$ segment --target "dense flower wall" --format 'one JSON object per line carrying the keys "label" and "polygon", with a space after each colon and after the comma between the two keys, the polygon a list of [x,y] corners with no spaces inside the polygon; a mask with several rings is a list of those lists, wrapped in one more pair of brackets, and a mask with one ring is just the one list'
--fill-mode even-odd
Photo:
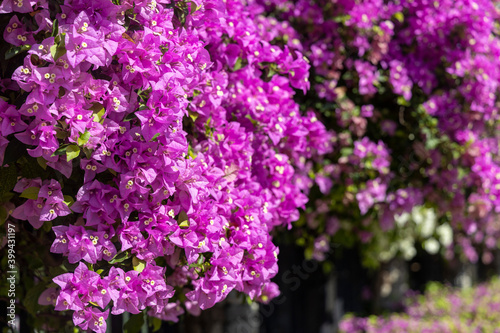
{"label": "dense flower wall", "polygon": [[[174,321],[185,311],[195,314],[223,300],[232,289],[246,294],[249,300],[267,302],[280,292],[271,280],[276,273],[278,249],[272,242],[272,230],[289,228],[310,259],[325,260],[333,243],[349,246],[361,244],[364,264],[374,266],[399,254],[410,259],[420,243],[429,252],[490,262],[499,237],[500,164],[498,157],[500,71],[497,66],[500,56],[497,1],[487,0],[316,1],[252,0],[162,1],[96,0],[3,0],[0,5],[0,24],[2,30],[0,97],[0,223],[16,228],[21,303],[32,316],[32,326],[59,329],[68,319],[83,329],[105,331],[108,314],[147,312],[149,316]],[[63,311],[59,323],[51,310]]]}
{"label": "dense flower wall", "polygon": [[0,113],[0,161],[2,165],[2,223],[17,225],[18,251],[34,254],[28,268],[19,267],[23,286],[19,293],[28,312],[37,317],[32,325],[55,329],[61,324],[43,315],[53,307],[58,311],[69,310],[73,323],[82,329],[104,332],[109,314],[146,312],[153,317],[173,321],[185,311],[196,314],[220,301],[234,288],[253,300],[267,302],[280,292],[270,280],[277,273],[277,249],[269,232],[276,226],[290,226],[307,201],[308,179],[306,160],[330,150],[325,128],[312,113],[301,113],[294,99],[295,88],[305,92],[309,87],[309,66],[298,45],[282,37],[294,33],[289,25],[265,17],[262,5],[237,1],[139,1],[77,0],[55,1],[4,0],[0,6],[0,18],[5,24],[2,41],[7,62],[2,62]]}

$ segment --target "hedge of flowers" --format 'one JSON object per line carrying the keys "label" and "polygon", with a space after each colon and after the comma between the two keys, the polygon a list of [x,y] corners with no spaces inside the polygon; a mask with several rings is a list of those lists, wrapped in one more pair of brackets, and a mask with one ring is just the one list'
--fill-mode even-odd
{"label": "hedge of flowers", "polygon": [[500,307],[500,280],[496,279],[488,283],[483,284],[473,288],[458,290],[435,283],[430,285],[425,295],[409,297],[406,311],[401,314],[394,314],[387,317],[372,316],[368,318],[345,317],[340,325],[340,331],[345,333],[396,332],[425,332],[432,333],[451,332],[464,333],[473,332],[496,333],[500,332],[500,321],[498,314]]}
{"label": "hedge of flowers", "polygon": [[[292,227],[298,243],[305,246],[307,257],[324,260],[333,242],[345,245],[362,244],[364,264],[373,266],[400,253],[411,259],[418,241],[427,251],[452,256],[457,250],[468,260],[490,262],[499,237],[500,163],[498,159],[500,60],[497,0],[310,1],[262,0],[131,1],[127,0],[3,0],[0,4],[0,23],[2,27],[0,97],[0,223],[18,228],[17,250],[22,304],[34,327],[61,328],[69,318],[82,329],[105,331],[108,314],[133,313],[174,321],[185,311],[195,314],[222,301],[232,289],[245,293],[251,300],[267,302],[279,292],[271,280],[276,273],[278,248],[272,242],[272,229]],[[68,310],[59,322],[51,310]],[[2,231],[3,252],[8,250],[6,233]],[[309,197],[314,198],[301,215]]]}
{"label": "hedge of flowers", "polygon": [[[262,5],[234,0],[181,1],[75,0],[4,0],[0,6],[3,52],[0,108],[1,224],[16,226],[19,277],[18,298],[23,299],[21,306],[35,317],[29,320],[34,327],[61,330],[69,318],[82,329],[105,333],[108,314],[147,312],[148,316],[174,321],[185,311],[196,314],[222,300],[233,288],[247,295],[252,300],[266,302],[279,293],[271,278],[276,274],[278,249],[272,242],[270,231],[280,224],[289,227],[307,201],[308,179],[306,160],[330,151],[327,130],[312,112],[302,113],[293,98],[296,88],[304,92],[309,88],[309,66],[298,44],[283,37],[294,33],[289,25],[265,17]],[[70,315],[59,322],[50,311],[51,307]]]}
{"label": "hedge of flowers", "polygon": [[[321,121],[333,132],[332,153],[310,165],[317,186],[312,193],[312,204],[295,229],[298,242],[306,247],[306,256],[324,260],[332,242],[344,245],[362,244],[364,263],[373,266],[402,252],[408,260],[415,254],[415,242],[421,242],[432,254],[440,251],[450,257],[457,249],[467,260],[476,261],[480,255],[486,264],[492,260],[491,249],[496,248],[499,233],[500,167],[498,156],[500,73],[498,69],[500,50],[498,2],[489,0],[431,1],[424,0],[382,1],[304,1],[268,0],[263,2],[278,18],[289,21],[298,33],[288,37],[298,44],[302,44],[311,66],[311,91],[298,99],[302,109],[319,112]],[[426,230],[421,232],[422,216],[428,216]]]}

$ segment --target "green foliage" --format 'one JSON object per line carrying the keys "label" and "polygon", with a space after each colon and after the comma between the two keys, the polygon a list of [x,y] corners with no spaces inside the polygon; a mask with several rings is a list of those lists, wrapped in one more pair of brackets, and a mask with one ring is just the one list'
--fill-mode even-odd
{"label": "green foliage", "polygon": [[131,315],[127,322],[124,324],[123,328],[123,332],[126,333],[136,333],[140,332],[142,327],[144,324],[144,313],[140,312],[142,313]]}
{"label": "green foliage", "polygon": [[406,303],[406,311],[401,314],[393,314],[386,317],[370,316],[366,322],[361,318],[357,318],[350,314],[344,317],[340,326],[342,332],[354,332],[346,329],[351,323],[358,323],[359,332],[398,332],[419,333],[424,331],[429,333],[452,332],[463,333],[472,332],[495,333],[500,325],[500,318],[497,312],[500,306],[500,279],[496,278],[489,282],[472,288],[459,289],[433,282],[428,285],[424,295],[407,298]]}
{"label": "green foliage", "polygon": [[65,41],[65,35],[64,33],[56,36],[55,40],[55,44],[50,47],[50,51],[52,56],[54,60],[58,60],[61,57],[66,54]]}

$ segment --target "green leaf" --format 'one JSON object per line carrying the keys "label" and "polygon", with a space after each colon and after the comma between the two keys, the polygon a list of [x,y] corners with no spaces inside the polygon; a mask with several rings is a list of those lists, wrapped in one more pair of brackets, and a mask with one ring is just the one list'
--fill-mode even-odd
{"label": "green leaf", "polygon": [[197,112],[189,111],[188,113],[190,118],[194,121],[192,122],[195,122],[199,115]]}
{"label": "green leaf", "polygon": [[297,245],[302,247],[306,245],[306,239],[303,237],[299,238],[296,241],[296,243]]}
{"label": "green leaf", "polygon": [[426,148],[430,150],[434,149],[438,146],[440,142],[438,138],[432,137],[433,138],[429,138],[425,143]]}
{"label": "green leaf", "polygon": [[409,101],[408,101],[402,96],[398,96],[397,100],[397,104],[400,105],[405,106],[409,106],[411,105]]}
{"label": "green leaf", "polygon": [[99,103],[95,103],[95,102],[91,105],[93,106],[89,109],[93,111],[93,120],[96,122],[101,122],[103,117],[105,113],[105,109],[103,105]]}
{"label": "green leaf", "polygon": [[53,27],[51,37],[54,37],[58,35],[58,30],[59,26],[58,21],[56,18],[53,22]]}
{"label": "green leaf", "polygon": [[44,223],[42,227],[45,232],[50,232],[52,229],[52,221],[48,221],[44,222]]}
{"label": "green leaf", "polygon": [[190,146],[192,145],[188,145],[188,156],[192,158],[193,159],[195,159],[197,155],[194,151],[192,147]]}
{"label": "green leaf", "polygon": [[156,133],[153,137],[154,138],[151,138],[150,142],[156,141],[156,140],[160,135],[160,133]]}
{"label": "green leaf", "polygon": [[401,23],[404,21],[404,16],[402,12],[397,12],[393,14],[393,17]]}
{"label": "green leaf", "polygon": [[130,258],[130,256],[129,252],[123,252],[116,254],[114,258],[110,261],[108,262],[111,264],[120,263]]}
{"label": "green leaf", "polygon": [[233,68],[233,71],[236,71],[242,68],[242,58],[238,57]]}
{"label": "green leaf", "polygon": [[68,272],[68,271],[65,266],[61,265],[59,266],[53,266],[49,267],[49,270],[50,276],[54,277]]}
{"label": "green leaf", "polygon": [[39,157],[38,156],[37,161],[40,166],[41,167],[45,170],[47,169],[47,165],[46,161],[43,157]]}
{"label": "green leaf", "polygon": [[66,151],[69,145],[70,144],[63,144],[51,155],[53,156],[57,156],[66,154]]}
{"label": "green leaf", "polygon": [[7,210],[4,206],[0,206],[0,226],[3,225],[6,220],[8,216],[8,214]]}
{"label": "green leaf", "polygon": [[349,147],[345,147],[341,149],[340,152],[342,156],[351,156],[353,153],[353,148]]}
{"label": "green leaf", "polygon": [[258,125],[258,121],[252,118],[253,117],[249,114],[248,114],[244,117],[248,119],[249,119],[254,126],[257,126]]}
{"label": "green leaf", "polygon": [[178,219],[177,219],[179,227],[184,228],[188,228],[189,226],[189,222],[187,214],[185,211],[181,211],[178,216]]}
{"label": "green leaf", "polygon": [[334,268],[333,264],[329,261],[325,261],[322,266],[324,274],[327,275],[331,272],[332,272],[333,268]]}
{"label": "green leaf", "polygon": [[84,132],[86,133],[81,134],[77,140],[78,145],[81,146],[86,144],[90,138],[90,132],[86,131]]}
{"label": "green leaf", "polygon": [[137,117],[134,112],[131,113],[126,115],[124,119],[123,120],[123,121],[127,122],[137,118]]}
{"label": "green leaf", "polygon": [[351,19],[351,16],[349,15],[342,15],[340,16],[334,17],[333,21],[337,22],[338,23],[344,23]]}
{"label": "green leaf", "polygon": [[154,317],[149,317],[150,326],[152,327],[153,332],[156,332],[160,330],[162,324],[162,320],[158,318]]}
{"label": "green leaf", "polygon": [[134,270],[139,272],[139,273],[143,271],[145,267],[146,263],[145,261],[141,260],[134,256],[132,259],[132,262]]}
{"label": "green leaf", "polygon": [[190,264],[188,267],[193,268],[199,268],[203,266],[205,264],[207,264],[207,262],[204,262],[205,258],[203,255],[200,255],[195,263]]}
{"label": "green leaf", "polygon": [[384,34],[383,30],[378,26],[377,27],[376,25],[372,27],[372,30],[377,34],[380,36],[383,36]]}
{"label": "green leaf", "polygon": [[207,137],[212,138],[213,136],[213,128],[211,126],[212,117],[210,116],[206,122],[204,126],[205,129],[205,133]]}
{"label": "green leaf", "polygon": [[91,110],[95,113],[100,112],[104,107],[101,103],[93,102],[91,107],[88,109]]}
{"label": "green leaf", "polygon": [[68,195],[64,195],[64,201],[63,201],[68,207],[72,207],[70,206],[75,202],[73,198],[72,197]]}
{"label": "green leaf", "polygon": [[26,189],[21,193],[20,197],[34,200],[38,199],[38,195],[40,188],[36,187],[30,187]]}
{"label": "green leaf", "polygon": [[28,290],[25,297],[22,302],[26,309],[32,316],[36,316],[36,313],[39,306],[38,303],[38,299],[40,295],[46,288],[46,287],[45,283],[39,283]]}
{"label": "green leaf", "polygon": [[50,51],[52,56],[54,60],[58,60],[61,57],[66,54],[65,41],[64,35],[63,33],[58,44],[55,44],[50,47]]}
{"label": "green leaf", "polygon": [[7,164],[11,165],[11,163],[15,162],[20,158],[27,153],[26,145],[18,140],[14,137],[14,138],[10,139],[10,141],[8,144],[4,154],[4,158],[2,166]]}
{"label": "green leaf", "polygon": [[144,315],[141,311],[141,313],[130,316],[129,320],[124,324],[123,328],[123,332],[126,333],[139,333],[144,323]]}
{"label": "green leaf", "polygon": [[76,145],[71,145],[69,146],[68,146],[66,151],[67,161],[71,161],[73,159],[78,157],[80,153],[80,147],[79,147]]}
{"label": "green leaf", "polygon": [[2,192],[4,193],[0,193],[0,203],[3,203],[11,201],[11,200],[14,196],[14,193],[10,192]]}
{"label": "green leaf", "polygon": [[29,270],[34,270],[44,266],[44,261],[37,255],[31,255],[27,265]]}
{"label": "green leaf", "polygon": [[21,53],[22,53],[31,49],[31,45],[26,44],[26,45],[19,46],[11,48],[5,53],[5,60],[8,60],[16,56]]}
{"label": "green leaf", "polygon": [[183,229],[190,227],[188,226],[190,225],[188,220],[184,220],[186,221],[183,221],[179,223],[179,227]]}
{"label": "green leaf", "polygon": [[11,165],[8,167],[4,167],[0,168],[0,194],[7,193],[5,192],[10,192],[14,187],[17,182],[17,170],[15,166],[16,165]]}
{"label": "green leaf", "polygon": [[57,51],[57,49],[58,45],[55,44],[51,46],[50,49],[51,54],[54,59],[55,59]]}
{"label": "green leaf", "polygon": [[312,260],[313,256],[313,252],[314,252],[312,247],[307,247],[309,248],[306,248],[304,252],[304,256],[306,260]]}
{"label": "green leaf", "polygon": [[56,132],[56,138],[60,139],[64,141],[68,136],[69,138],[69,133],[64,130],[56,128],[55,130]]}
{"label": "green leaf", "polygon": [[196,3],[192,1],[188,2],[190,3],[190,14],[193,14],[198,8]]}
{"label": "green leaf", "polygon": [[22,157],[22,158],[18,160],[18,163],[22,172],[23,177],[31,179],[40,178],[45,179],[43,178],[47,178],[47,171],[42,168],[39,164],[34,161],[36,160],[31,157],[25,158],[27,157]]}

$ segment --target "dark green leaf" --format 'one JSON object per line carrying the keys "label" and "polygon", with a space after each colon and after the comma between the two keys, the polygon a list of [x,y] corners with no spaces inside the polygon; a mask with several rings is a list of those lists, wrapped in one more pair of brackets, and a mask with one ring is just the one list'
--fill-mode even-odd
{"label": "dark green leaf", "polygon": [[60,266],[53,266],[49,267],[49,272],[52,277],[54,277],[68,272],[66,268],[62,265]]}
{"label": "dark green leaf", "polygon": [[39,306],[38,303],[38,299],[40,295],[46,288],[46,287],[45,283],[39,283],[28,290],[24,299],[22,303],[23,303],[26,309],[32,316],[36,316],[36,313]]}
{"label": "dark green leaf", "polygon": [[123,121],[130,121],[137,118],[138,117],[134,114],[136,113],[131,113],[126,116],[125,117]]}
{"label": "dark green leaf", "polygon": [[160,330],[162,324],[162,320],[158,318],[154,317],[149,317],[149,321],[150,321],[153,332],[156,332]]}
{"label": "dark green leaf", "polygon": [[8,216],[8,214],[7,210],[4,206],[0,206],[0,226],[3,225],[6,220]]}
{"label": "dark green leaf", "polygon": [[47,221],[43,223],[42,229],[46,232],[50,232],[52,229],[52,221]]}
{"label": "dark green leaf", "polygon": [[110,261],[109,262],[110,264],[119,263],[124,261],[130,258],[130,256],[128,252],[122,252],[115,255],[115,257]]}
{"label": "dark green leaf", "polygon": [[14,187],[17,182],[17,170],[15,166],[16,165],[11,165],[8,167],[4,167],[0,168],[0,194],[7,192],[10,192]]}
{"label": "dark green leaf", "polygon": [[189,2],[190,6],[190,14],[193,14],[197,9],[198,8],[196,3],[192,1]]}
{"label": "dark green leaf", "polygon": [[9,143],[5,151],[3,165],[10,164],[17,161],[17,160],[25,154],[27,154],[26,145],[21,142],[15,138],[12,138]]}
{"label": "dark green leaf", "polygon": [[53,27],[51,37],[54,37],[58,35],[58,27],[59,29],[58,21],[56,18],[53,23]]}
{"label": "dark green leaf", "polygon": [[37,162],[42,169],[45,170],[47,169],[47,165],[46,160],[42,157],[38,157],[37,160]]}
{"label": "dark green leaf", "polygon": [[26,44],[28,45],[19,46],[11,48],[5,53],[5,60],[8,60],[14,57],[23,52],[28,51],[31,47],[31,45],[30,45]]}
{"label": "dark green leaf", "polygon": [[64,195],[64,202],[68,207],[72,207],[70,206],[75,202],[73,198],[74,197],[72,197],[68,195]]}
{"label": "dark green leaf", "polygon": [[66,151],[69,145],[70,144],[64,144],[60,146],[52,155],[53,156],[57,156],[66,154]]}
{"label": "dark green leaf", "polygon": [[123,329],[124,333],[139,333],[144,323],[144,315],[141,311],[141,313],[130,316],[129,320],[124,324]]}

